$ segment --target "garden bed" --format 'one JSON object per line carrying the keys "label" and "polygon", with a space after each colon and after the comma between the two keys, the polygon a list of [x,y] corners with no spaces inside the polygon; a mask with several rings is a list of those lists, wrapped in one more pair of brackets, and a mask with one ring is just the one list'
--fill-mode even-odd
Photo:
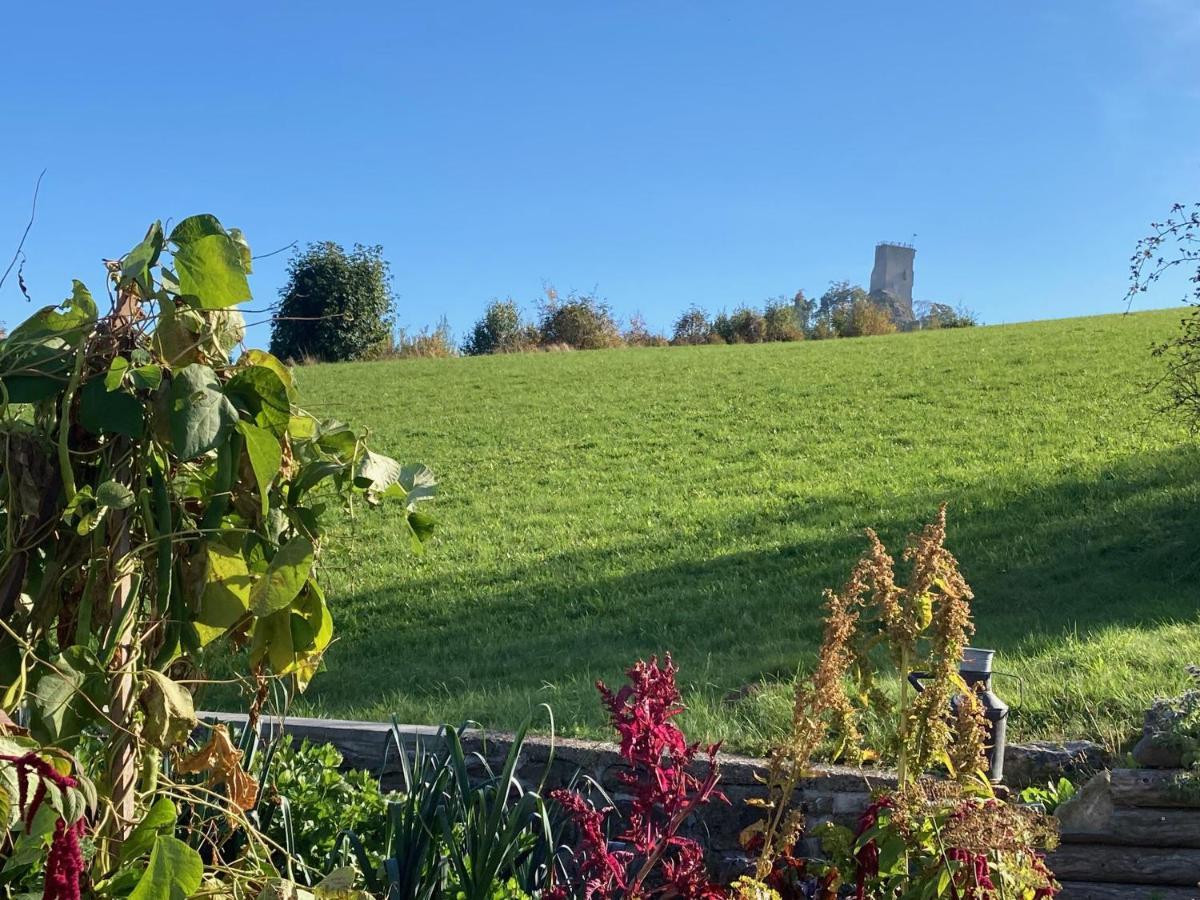
{"label": "garden bed", "polygon": [[[367,771],[379,778],[385,790],[401,786],[402,771],[396,749],[396,737],[410,747],[419,741],[435,747],[440,729],[435,727],[310,718],[264,719],[259,727],[271,737],[281,729],[298,740],[332,744],[342,755],[346,767]],[[719,868],[729,873],[745,862],[738,838],[742,831],[762,816],[760,810],[744,801],[767,796],[762,783],[768,771],[763,759],[720,753],[720,787],[731,803],[706,806],[702,820],[691,827],[689,835],[698,838],[718,856]],[[516,775],[526,787],[535,787],[545,774],[545,788],[568,786],[577,775],[589,777],[619,800],[628,788],[615,776],[628,768],[614,743],[527,735]],[[895,787],[895,776],[889,771],[837,766],[819,766],[813,776],[801,782],[794,797],[811,830],[830,821],[853,828],[869,804],[872,790]],[[499,769],[512,743],[510,733],[474,731],[466,734],[464,750],[482,755],[493,769]],[[239,725],[246,723],[245,714],[203,712],[201,719]],[[804,848],[809,854],[819,852],[814,842]]]}
{"label": "garden bed", "polygon": [[[1064,883],[1064,900],[1115,900],[1119,898],[1154,897],[1164,900],[1196,898],[1200,868],[1200,798],[1180,791],[1175,784],[1179,771],[1116,769],[1098,774],[1073,802],[1063,807],[1062,846],[1048,857],[1052,868]],[[269,735],[281,730],[297,739],[334,745],[342,755],[347,767],[367,771],[379,778],[386,789],[399,786],[401,774],[396,738],[410,747],[419,741],[433,747],[441,730],[436,727],[311,718],[267,719],[260,726]],[[731,803],[710,805],[691,832],[714,853],[720,875],[733,875],[747,864],[739,842],[740,833],[761,815],[747,800],[766,796],[762,782],[768,767],[763,759],[720,753],[721,788]],[[626,768],[614,743],[530,736],[525,739],[517,775],[526,786],[535,786],[546,772],[546,788],[567,785],[578,775],[588,776],[620,801],[625,786],[615,776]],[[795,802],[805,814],[808,833],[828,821],[853,827],[869,804],[872,791],[895,787],[895,776],[888,770],[820,765],[797,787]],[[482,755],[495,769],[511,747],[511,734],[476,731],[466,733],[465,750]],[[200,713],[202,718],[239,725],[247,719],[242,714]],[[1023,747],[1010,747],[1010,760],[1046,752],[1045,746]],[[810,838],[801,845],[804,853],[820,854]],[[1089,758],[1082,745],[1073,756],[1084,766]]]}

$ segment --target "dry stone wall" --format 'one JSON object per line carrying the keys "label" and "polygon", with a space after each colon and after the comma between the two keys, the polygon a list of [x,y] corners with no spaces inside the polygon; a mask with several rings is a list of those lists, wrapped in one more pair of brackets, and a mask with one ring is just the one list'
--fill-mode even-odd
{"label": "dry stone wall", "polygon": [[1056,811],[1061,827],[1062,844],[1047,860],[1064,885],[1063,900],[1111,900],[1115,898],[1157,898],[1161,900],[1196,900],[1200,892],[1200,791],[1182,770],[1115,769],[1096,774],[1075,797]]}

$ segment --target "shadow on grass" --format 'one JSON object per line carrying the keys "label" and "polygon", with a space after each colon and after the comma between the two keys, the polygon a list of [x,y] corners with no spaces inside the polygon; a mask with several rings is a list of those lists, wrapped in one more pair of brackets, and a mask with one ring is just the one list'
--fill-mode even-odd
{"label": "shadow on grass", "polygon": [[[931,517],[942,497],[931,491],[889,499],[890,518],[855,523],[862,511],[849,501],[778,506],[746,520],[722,523],[723,530],[772,538],[799,525],[818,523],[819,539],[778,543],[768,549],[691,560],[676,535],[598,550],[557,554],[532,565],[501,571],[457,588],[438,578],[405,582],[392,588],[332,598],[340,639],[328,656],[329,671],[314,682],[309,701],[317,707],[362,710],[411,694],[433,709],[441,700],[456,710],[471,696],[530,694],[554,684],[581,704],[595,678],[615,679],[633,658],[671,649],[689,681],[713,691],[791,676],[798,664],[807,665],[819,641],[821,590],[842,580],[863,548],[862,526],[873,525],[895,553],[906,535]],[[1067,629],[1083,632],[1109,625],[1134,626],[1193,619],[1200,604],[1196,537],[1200,530],[1200,452],[1188,447],[1138,457],[1024,489],[982,484],[951,497],[949,544],[976,592],[977,643],[1012,653],[1036,653],[1052,648]],[[673,561],[629,572],[631,565],[665,558]],[[471,713],[487,720],[488,709]]]}

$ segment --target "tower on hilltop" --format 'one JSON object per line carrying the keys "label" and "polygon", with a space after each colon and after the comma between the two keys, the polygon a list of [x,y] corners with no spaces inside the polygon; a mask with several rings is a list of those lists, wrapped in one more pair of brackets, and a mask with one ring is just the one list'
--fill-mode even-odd
{"label": "tower on hilltop", "polygon": [[876,245],[874,266],[870,278],[870,295],[879,302],[886,304],[895,322],[902,326],[915,320],[912,297],[914,270],[915,246],[902,243],[883,242]]}

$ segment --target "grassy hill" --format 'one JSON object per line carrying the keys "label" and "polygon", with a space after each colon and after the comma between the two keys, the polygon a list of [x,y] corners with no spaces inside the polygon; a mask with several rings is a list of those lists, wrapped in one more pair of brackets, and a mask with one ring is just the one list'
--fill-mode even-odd
{"label": "grassy hill", "polygon": [[[689,728],[745,748],[758,748],[787,722],[790,677],[811,662],[819,638],[821,590],[844,580],[872,525],[893,549],[949,500],[950,541],[976,594],[977,645],[998,648],[997,668],[1026,679],[1024,702],[1009,728],[1020,736],[1094,735],[1116,742],[1152,694],[1180,687],[1184,663],[1200,660],[1197,536],[1200,523],[1200,454],[1178,426],[1155,413],[1145,388],[1161,369],[1148,348],[1176,328],[1180,313],[1171,311],[827,342],[402,361],[304,368],[299,375],[310,409],[372,428],[374,444],[404,460],[429,463],[442,482],[439,535],[423,560],[411,557],[390,513],[363,514],[339,530],[331,548],[330,594],[340,638],[304,703],[323,712],[429,722],[473,720],[511,726],[542,701],[552,705],[561,732],[604,732],[593,680],[615,680],[634,657],[671,649],[688,684]],[[1015,706],[1017,684],[999,684]],[[751,685],[735,703],[725,695]]]}

